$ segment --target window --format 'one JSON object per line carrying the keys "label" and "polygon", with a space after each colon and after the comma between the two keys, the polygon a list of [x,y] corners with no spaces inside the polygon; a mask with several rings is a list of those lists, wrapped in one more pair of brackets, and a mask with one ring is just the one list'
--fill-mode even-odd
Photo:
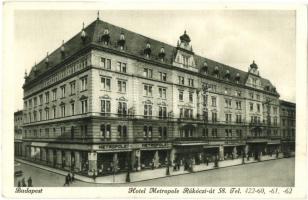
{"label": "window", "polygon": [[212,137],[218,137],[217,132],[217,128],[213,128],[212,131]]}
{"label": "window", "polygon": [[190,87],[194,87],[194,80],[189,78],[188,79],[188,84]]}
{"label": "window", "polygon": [[71,115],[74,115],[75,113],[75,103],[73,101],[71,104]]}
{"label": "window", "polygon": [[242,130],[241,129],[237,129],[236,132],[237,137],[242,138]]}
{"label": "window", "polygon": [[54,105],[53,110],[53,118],[56,118],[56,107]]}
{"label": "window", "polygon": [[45,128],[45,136],[48,137],[49,137],[49,128]]}
{"label": "window", "polygon": [[46,92],[45,95],[45,102],[48,103],[49,101],[49,92]]}
{"label": "window", "polygon": [[167,127],[159,127],[158,130],[159,134],[159,138],[163,139],[167,138]]}
{"label": "window", "polygon": [[118,114],[122,115],[126,115],[127,113],[127,103],[125,102],[118,102]]}
{"label": "window", "polygon": [[150,85],[144,85],[144,95],[150,97],[152,97],[152,86]]}
{"label": "window", "polygon": [[29,99],[29,106],[31,109],[32,105],[32,99]]}
{"label": "window", "polygon": [[47,109],[49,108],[45,109],[45,120],[49,120],[49,109]]}
{"label": "window", "polygon": [[217,113],[213,112],[212,113],[212,122],[217,122]]}
{"label": "window", "polygon": [[88,103],[87,99],[83,99],[85,100],[81,100],[81,113],[83,114],[88,112]]}
{"label": "window", "polygon": [[152,116],[152,105],[150,104],[145,104],[144,107],[144,116],[147,117]]}
{"label": "window", "polygon": [[250,111],[253,111],[253,103],[249,103],[250,107]]}
{"label": "window", "polygon": [[52,101],[55,101],[57,98],[57,89],[53,89],[52,92]]}
{"label": "window", "polygon": [[230,114],[225,114],[225,117],[226,123],[230,123],[232,120],[232,115]]}
{"label": "window", "polygon": [[39,95],[39,105],[42,105],[43,103],[43,95]]}
{"label": "window", "polygon": [[274,126],[277,126],[278,119],[276,118],[278,117],[274,117],[273,122]]}
{"label": "window", "polygon": [[39,110],[39,121],[43,120],[42,119],[42,110]]}
{"label": "window", "polygon": [[160,80],[166,82],[167,76],[167,74],[162,72],[159,72],[160,78]]}
{"label": "window", "polygon": [[126,81],[122,80],[118,80],[118,92],[125,93],[126,93]]}
{"label": "window", "polygon": [[252,100],[254,97],[254,93],[250,92],[249,95]]}
{"label": "window", "polygon": [[216,107],[216,97],[211,97],[212,101],[212,106],[215,107]]}
{"label": "window", "polygon": [[260,112],[260,104],[257,104],[257,112]]}
{"label": "window", "polygon": [[76,94],[75,93],[75,85],[76,85],[75,81],[71,82],[70,83],[70,95]]}
{"label": "window", "polygon": [[277,107],[273,107],[273,113],[276,114],[277,114]]}
{"label": "window", "polygon": [[193,92],[189,92],[189,102],[192,103],[193,101]]}
{"label": "window", "polygon": [[144,126],[143,135],[145,140],[148,139],[152,139],[152,126]]}
{"label": "window", "polygon": [[37,97],[34,97],[34,106],[37,106]]}
{"label": "window", "polygon": [[87,89],[87,76],[83,77],[79,80],[81,80],[81,91],[83,91]]}
{"label": "window", "polygon": [[74,139],[75,134],[75,130],[74,126],[71,126],[71,139]]}
{"label": "window", "polygon": [[159,106],[159,117],[162,118],[166,118],[167,116],[167,107],[165,106]]}
{"label": "window", "polygon": [[110,71],[111,67],[111,61],[112,60],[108,59],[101,57],[101,67],[107,69],[109,69]]}
{"label": "window", "polygon": [[241,123],[242,122],[241,115],[237,114],[236,117],[236,123]]}
{"label": "window", "polygon": [[153,70],[152,69],[144,68],[143,76],[148,78],[152,78],[153,74]]}
{"label": "window", "polygon": [[183,101],[183,95],[184,91],[179,91],[179,100],[182,101]]}
{"label": "window", "polygon": [[208,137],[208,128],[203,128],[202,131],[202,137]]}
{"label": "window", "polygon": [[127,126],[124,125],[124,126],[119,125],[118,128],[118,137],[121,138],[127,138]]}
{"label": "window", "polygon": [[258,100],[260,100],[260,95],[258,93],[256,96],[257,101]]}
{"label": "window", "polygon": [[101,135],[103,139],[110,139],[111,137],[111,128],[110,124],[102,124],[100,128]]}
{"label": "window", "polygon": [[62,87],[61,85],[61,98],[64,98],[65,96],[65,88],[66,88],[64,84]]}
{"label": "window", "polygon": [[65,127],[62,127],[60,128],[61,134],[62,135],[66,134],[65,133]]}
{"label": "window", "polygon": [[242,109],[241,105],[241,101],[236,101],[236,109],[242,110],[240,109]]}
{"label": "window", "polygon": [[65,104],[62,104],[61,107],[61,117],[65,117]]}
{"label": "window", "polygon": [[232,129],[225,129],[225,136],[228,137],[232,137]]}
{"label": "window", "polygon": [[117,63],[118,67],[118,71],[121,72],[126,73],[127,69],[126,68],[126,63],[120,62]]}
{"label": "window", "polygon": [[159,90],[159,94],[160,98],[165,99],[166,99],[166,88],[159,87],[158,90]]}
{"label": "window", "polygon": [[184,118],[188,118],[192,119],[193,117],[193,109],[184,109]]}
{"label": "window", "polygon": [[103,90],[107,90],[110,91],[111,87],[111,79],[106,77],[101,77],[102,88]]}
{"label": "window", "polygon": [[241,91],[236,91],[236,96],[240,97],[241,95]]}
{"label": "window", "polygon": [[232,106],[232,100],[230,99],[225,99],[225,107],[227,108],[231,108]]}
{"label": "window", "polygon": [[110,113],[111,109],[111,105],[110,100],[101,100],[101,113]]}
{"label": "window", "polygon": [[180,76],[178,76],[179,80],[179,84],[182,85],[184,85],[185,81],[184,82],[184,77]]}
{"label": "window", "polygon": [[207,122],[208,120],[208,111],[204,110],[203,113],[203,120]]}

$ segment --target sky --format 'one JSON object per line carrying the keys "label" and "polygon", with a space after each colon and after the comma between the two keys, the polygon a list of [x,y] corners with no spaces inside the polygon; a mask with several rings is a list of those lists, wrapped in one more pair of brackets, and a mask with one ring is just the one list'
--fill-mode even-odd
{"label": "sky", "polygon": [[[281,10],[195,10],[191,11],[183,10],[100,10],[100,19],[146,36],[175,46],[180,35],[186,30],[191,39],[191,43],[196,54],[215,60],[242,70],[246,71],[254,59],[258,65],[261,76],[270,80],[276,87],[281,96],[280,98],[289,101],[295,102],[296,78],[295,71],[296,49],[295,11]],[[51,10],[19,10],[14,13],[14,40],[13,51],[15,78],[14,84],[15,94],[15,110],[22,109],[23,105],[23,86],[25,69],[28,73],[34,65],[46,57],[46,52],[52,52],[62,44],[62,40],[66,41],[81,31],[83,21],[87,25],[96,19],[98,11],[92,10],[83,11]]]}

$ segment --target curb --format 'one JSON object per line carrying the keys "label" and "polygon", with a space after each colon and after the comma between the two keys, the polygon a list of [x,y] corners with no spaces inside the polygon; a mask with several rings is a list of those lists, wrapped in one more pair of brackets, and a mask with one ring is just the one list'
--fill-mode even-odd
{"label": "curb", "polygon": [[[242,164],[238,164],[226,166],[215,168],[206,169],[198,171],[196,171],[180,174],[168,175],[161,177],[157,177],[143,180],[131,181],[131,183],[143,182],[146,181],[164,178],[168,178],[168,177],[185,175],[202,172],[214,170],[218,170],[224,168],[233,167],[251,164],[259,163],[269,161],[273,161],[281,159],[289,159],[287,158],[274,158],[276,159],[271,159],[260,161],[256,161]],[[65,176],[66,172],[61,170],[56,169],[58,170],[48,169],[51,167],[46,167],[46,168],[40,165],[41,164],[32,163],[29,161],[24,161],[23,159],[15,158],[16,161],[41,169],[58,174]],[[93,184],[118,184],[128,184],[126,183],[99,183],[92,181],[88,181],[83,178],[77,177],[81,175],[75,175],[75,179],[76,179],[83,182]],[[291,158],[293,157],[288,157]]]}

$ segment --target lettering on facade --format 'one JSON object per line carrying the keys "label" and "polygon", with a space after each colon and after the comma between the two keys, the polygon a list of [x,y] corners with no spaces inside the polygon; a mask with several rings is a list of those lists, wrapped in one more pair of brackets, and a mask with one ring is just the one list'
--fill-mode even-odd
{"label": "lettering on facade", "polygon": [[98,148],[102,150],[106,150],[121,149],[128,149],[129,147],[129,145],[127,144],[106,144],[102,145],[99,145]]}
{"label": "lettering on facade", "polygon": [[168,148],[171,146],[167,143],[143,143],[142,146],[142,148]]}

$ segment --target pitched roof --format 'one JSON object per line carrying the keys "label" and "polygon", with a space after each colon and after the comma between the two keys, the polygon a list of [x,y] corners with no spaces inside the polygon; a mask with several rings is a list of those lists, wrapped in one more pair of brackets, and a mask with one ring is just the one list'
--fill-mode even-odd
{"label": "pitched roof", "polygon": [[[65,50],[65,58],[68,58],[81,50],[91,44],[93,44],[120,51],[118,43],[121,34],[124,34],[126,43],[124,49],[125,53],[144,58],[144,50],[148,42],[151,46],[151,54],[150,59],[159,62],[161,62],[159,55],[161,49],[163,46],[165,54],[164,63],[172,65],[177,47],[150,38],[128,30],[97,19],[83,29],[86,33],[86,38],[85,42],[82,42],[80,32],[64,44]],[[228,81],[234,81],[239,74],[239,84],[245,84],[248,73],[230,66],[226,65],[204,57],[194,54],[195,64],[200,69],[204,64],[206,62],[208,70],[208,75],[212,76],[216,67],[218,67],[220,76],[222,79],[229,70],[230,77]],[[38,63],[36,67],[37,71],[34,76],[33,67],[26,81],[33,80],[38,75],[50,70],[55,66],[63,62],[63,58],[61,56],[61,46],[49,55],[48,60],[49,60],[48,67],[46,66],[45,59]],[[107,28],[109,31],[110,41],[107,46],[102,42],[101,38]],[[268,86],[274,88],[269,80],[261,78],[261,84],[263,87]]]}

